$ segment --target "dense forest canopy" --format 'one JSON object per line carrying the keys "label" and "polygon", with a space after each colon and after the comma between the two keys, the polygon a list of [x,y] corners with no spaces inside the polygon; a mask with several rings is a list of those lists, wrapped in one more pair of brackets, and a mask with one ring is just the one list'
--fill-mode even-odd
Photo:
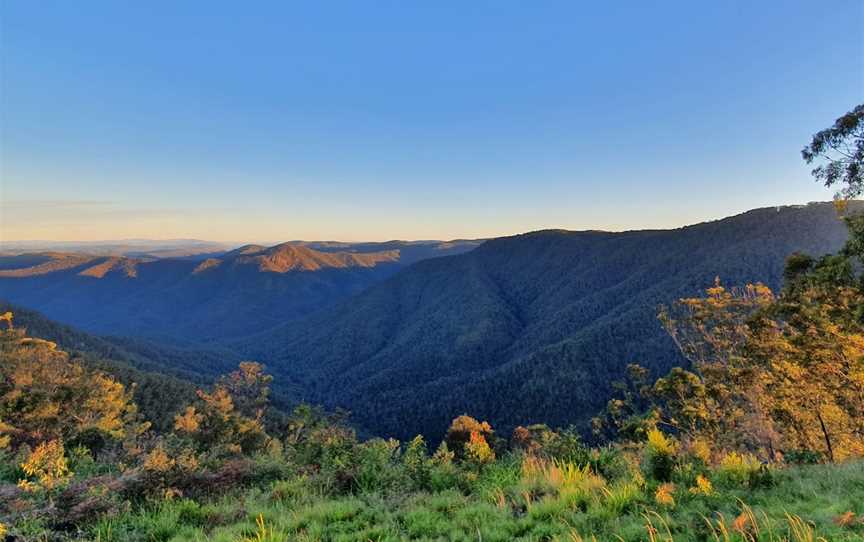
{"label": "dense forest canopy", "polygon": [[[623,378],[627,363],[640,362],[657,377],[685,361],[657,319],[657,306],[697,295],[719,275],[725,284],[738,285],[761,281],[777,292],[782,286],[785,258],[795,250],[820,256],[841,249],[849,234],[832,203],[755,210],[735,217],[676,230],[617,233],[544,231],[488,241],[468,254],[423,261],[353,299],[307,319],[227,345],[265,363],[276,377],[274,390],[289,385],[296,401],[310,401],[351,410],[354,421],[368,433],[409,439],[417,431],[436,441],[442,437],[451,419],[467,411],[508,430],[539,420],[555,425],[577,424],[587,434],[591,418],[614,390],[610,383]],[[853,201],[849,210],[860,210],[863,204]]]}

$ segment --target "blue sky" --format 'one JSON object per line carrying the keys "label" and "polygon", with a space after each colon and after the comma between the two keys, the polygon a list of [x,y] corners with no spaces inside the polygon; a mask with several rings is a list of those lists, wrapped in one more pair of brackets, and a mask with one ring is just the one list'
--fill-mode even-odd
{"label": "blue sky", "polygon": [[0,239],[198,238],[233,241],[304,239],[372,240],[495,236],[545,228],[613,230],[677,226],[730,215],[756,207],[830,199],[832,192],[814,183],[798,152],[811,135],[857,104],[864,94],[864,2],[839,0],[821,8],[810,2],[271,2],[42,2],[7,0],[0,4]]}

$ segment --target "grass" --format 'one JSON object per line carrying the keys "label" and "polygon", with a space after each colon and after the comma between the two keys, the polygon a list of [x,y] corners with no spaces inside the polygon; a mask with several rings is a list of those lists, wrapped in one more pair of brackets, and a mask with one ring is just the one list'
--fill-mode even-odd
{"label": "grass", "polygon": [[655,488],[632,479],[609,483],[586,469],[565,463],[533,460],[523,461],[500,461],[477,477],[469,493],[451,490],[386,495],[375,492],[336,497],[303,492],[303,479],[276,481],[270,490],[252,490],[203,504],[181,499],[167,502],[100,522],[90,533],[90,539],[100,541],[242,542],[323,541],[350,542],[419,540],[432,541],[498,541],[521,540],[577,541],[606,540],[676,542],[685,540],[766,542],[864,541],[864,463],[794,467],[777,472],[773,487],[753,489],[726,484],[709,495],[697,495],[680,486],[674,490],[675,505],[664,506],[655,502]]}

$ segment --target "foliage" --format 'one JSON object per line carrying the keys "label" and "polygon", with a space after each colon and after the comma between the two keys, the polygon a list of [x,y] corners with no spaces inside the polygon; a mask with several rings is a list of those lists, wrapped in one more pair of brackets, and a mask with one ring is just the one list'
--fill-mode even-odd
{"label": "foliage", "polygon": [[69,470],[65,454],[65,449],[62,442],[57,439],[39,443],[20,466],[26,477],[19,481],[19,487],[27,491],[36,491],[41,489],[50,490],[67,481],[72,474]]}
{"label": "foliage", "polygon": [[677,448],[676,444],[667,436],[657,429],[653,429],[648,432],[648,439],[645,452],[648,470],[649,474],[656,480],[667,482],[671,481],[673,469],[675,465],[675,456]]}
{"label": "foliage", "polygon": [[736,485],[746,485],[763,466],[754,456],[747,454],[740,454],[734,451],[726,454],[721,460],[717,470],[718,479],[724,483]]}
{"label": "foliage", "polygon": [[697,372],[676,368],[655,384],[652,391],[660,423],[693,439],[701,439],[725,450],[746,450],[773,461],[783,450],[809,451],[832,460],[864,456],[864,322],[858,316],[864,308],[864,295],[852,276],[837,280],[838,273],[827,272],[838,267],[851,269],[845,254],[807,265],[803,271],[798,257],[792,263],[796,268],[779,298],[757,284],[742,291],[728,290],[717,283],[704,298],[682,299],[675,314],[666,308],[660,317]]}
{"label": "foliage", "polygon": [[[190,363],[182,357],[189,356],[189,352],[180,353],[176,351],[166,352],[165,348],[156,349],[149,345],[146,350],[135,352],[129,350],[130,341],[117,338],[98,338],[75,329],[49,320],[34,311],[0,302],[0,311],[7,310],[6,314],[14,314],[15,327],[29,335],[56,343],[58,347],[68,352],[71,359],[85,368],[100,371],[122,384],[129,391],[142,417],[152,424],[153,429],[161,432],[170,431],[174,422],[173,417],[183,406],[194,399],[196,386],[190,381],[177,377],[178,368]],[[126,341],[125,347],[117,344]],[[207,363],[214,364],[208,358]]]}
{"label": "foliage", "polygon": [[[580,533],[592,533],[599,539],[642,540],[663,525],[672,540],[687,540],[691,533],[736,532],[758,527],[768,532],[817,532],[834,540],[851,540],[864,533],[858,506],[864,499],[864,471],[859,461],[841,466],[775,467],[767,484],[763,466],[751,456],[727,453],[715,465],[694,441],[687,446],[657,428],[647,430],[643,442],[590,449],[572,429],[554,429],[535,423],[515,432],[510,447],[498,442],[494,454],[488,440],[495,439],[491,425],[465,415],[454,420],[448,437],[430,457],[425,440],[419,436],[404,444],[392,439],[359,440],[346,423],[344,415],[305,405],[297,407],[271,442],[283,442],[281,446],[240,447],[229,454],[198,447],[197,434],[215,435],[216,449],[237,441],[243,424],[230,422],[233,417],[260,422],[266,414],[266,403],[239,413],[237,387],[223,386],[224,381],[260,382],[243,376],[243,367],[202,393],[198,402],[179,414],[176,433],[138,434],[131,445],[137,456],[90,456],[85,448],[66,449],[59,440],[44,441],[31,451],[23,444],[15,457],[6,452],[0,460],[23,473],[27,489],[0,483],[0,520],[11,535],[31,539],[123,541],[175,540],[346,540],[393,539],[576,540]],[[828,504],[812,502],[816,493],[826,495]],[[449,443],[462,450],[458,456]],[[267,396],[257,392],[244,397]]]}
{"label": "foliage", "polygon": [[14,451],[23,445],[36,446],[44,442],[52,441],[82,444],[97,452],[128,438],[133,438],[148,427],[138,421],[137,407],[132,400],[132,394],[121,384],[102,372],[89,369],[70,359],[68,353],[57,349],[56,344],[45,340],[26,337],[23,330],[11,328],[0,332],[0,354],[4,360],[0,368],[0,447],[7,447]]}
{"label": "foliage", "polygon": [[846,184],[838,193],[838,197],[852,198],[864,193],[864,103],[857,106],[851,111],[838,118],[832,126],[819,132],[813,136],[811,143],[802,150],[802,157],[809,164],[820,160],[824,162],[812,171],[813,176],[828,187],[838,184]]}
{"label": "foliage", "polygon": [[454,419],[447,431],[444,441],[458,460],[465,460],[480,464],[487,462],[495,457],[487,441],[493,437],[493,431],[488,422],[481,422],[467,415],[461,415]]}
{"label": "foliage", "polygon": [[265,430],[263,420],[268,401],[270,376],[264,374],[262,365],[252,362],[243,362],[237,370],[218,380],[212,391],[197,390],[198,399],[195,405],[187,406],[183,413],[175,415],[175,429],[178,433],[192,440],[199,453],[218,454],[227,454],[250,453],[264,450],[270,439]]}

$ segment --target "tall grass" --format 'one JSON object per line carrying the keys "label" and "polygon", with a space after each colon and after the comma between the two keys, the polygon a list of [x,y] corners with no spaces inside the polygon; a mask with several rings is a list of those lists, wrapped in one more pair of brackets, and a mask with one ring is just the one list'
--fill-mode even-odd
{"label": "tall grass", "polygon": [[763,510],[760,515],[762,519],[758,519],[751,507],[742,503],[742,511],[735,519],[730,522],[721,514],[714,520],[704,518],[709,528],[714,541],[719,542],[829,542],[826,538],[818,536],[813,525],[805,521],[799,516],[793,514],[785,513],[785,532],[781,533],[775,532],[771,522]]}
{"label": "tall grass", "polygon": [[660,504],[654,497],[661,484],[634,475],[607,480],[587,467],[564,461],[522,456],[503,459],[479,472],[470,486],[439,491],[408,490],[402,493],[364,493],[341,495],[321,493],[303,477],[277,481],[268,489],[249,489],[208,504],[179,499],[118,515],[91,530],[86,540],[144,542],[287,542],[441,540],[498,542],[543,540],[566,542],[622,541],[681,542],[699,539],[716,542],[815,542],[864,540],[864,465],[840,465],[791,468],[781,473],[773,487],[717,486],[709,494],[689,491],[691,484],[680,481],[666,485],[664,491],[674,496],[674,503]]}

